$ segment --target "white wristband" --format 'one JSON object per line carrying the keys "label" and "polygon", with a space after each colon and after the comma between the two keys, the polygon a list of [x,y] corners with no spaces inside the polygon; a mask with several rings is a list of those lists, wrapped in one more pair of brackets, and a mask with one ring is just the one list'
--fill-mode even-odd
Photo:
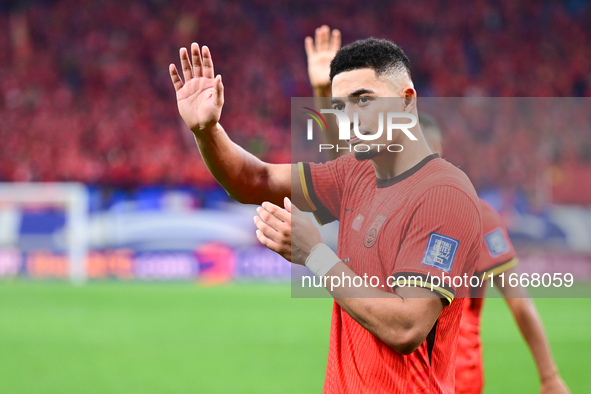
{"label": "white wristband", "polygon": [[305,266],[313,273],[318,277],[322,277],[326,275],[331,268],[341,261],[336,254],[327,245],[323,243],[319,243],[313,247],[307,259],[306,258]]}

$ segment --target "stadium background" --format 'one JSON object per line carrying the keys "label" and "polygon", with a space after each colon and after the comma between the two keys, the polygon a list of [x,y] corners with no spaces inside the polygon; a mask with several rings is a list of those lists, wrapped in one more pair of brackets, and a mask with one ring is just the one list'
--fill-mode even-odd
{"label": "stadium background", "polygon": [[[191,136],[178,115],[167,69],[170,62],[178,63],[178,48],[196,41],[209,46],[227,91],[222,120],[232,139],[268,162],[287,162],[290,158],[290,98],[310,96],[303,39],[323,23],[342,30],[344,43],[370,36],[389,38],[400,44],[409,56],[418,94],[427,97],[580,97],[585,106],[591,93],[591,55],[584,44],[590,40],[591,5],[586,1],[400,1],[363,4],[354,1],[300,2],[293,6],[284,1],[121,2],[80,0],[76,1],[0,1],[0,182],[83,182],[89,194],[89,284],[79,288],[68,285],[64,210],[47,203],[18,207],[2,200],[0,227],[0,392],[118,392],[316,392],[321,388],[327,349],[330,299],[289,299],[289,264],[255,244],[252,207],[235,206],[212,179],[199,156]],[[580,125],[545,133],[526,126],[513,131],[514,140],[495,122],[446,131],[446,158],[467,172],[480,193],[502,213],[523,260],[532,265],[566,261],[579,268],[580,279],[588,279],[591,262],[591,135],[589,118],[581,118]],[[536,299],[561,373],[573,392],[591,392],[588,364],[591,350],[589,300],[579,299]],[[502,300],[491,299],[485,309],[483,332],[488,392],[531,392],[537,389],[534,366]]]}

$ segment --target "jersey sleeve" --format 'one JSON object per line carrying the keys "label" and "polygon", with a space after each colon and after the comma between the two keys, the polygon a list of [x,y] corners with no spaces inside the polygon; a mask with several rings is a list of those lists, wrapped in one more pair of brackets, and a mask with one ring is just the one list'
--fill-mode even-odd
{"label": "jersey sleeve", "polygon": [[301,185],[304,195],[316,218],[322,224],[326,224],[339,219],[342,199],[347,177],[353,169],[355,163],[351,161],[350,154],[325,163],[298,163],[298,167]]}
{"label": "jersey sleeve", "polygon": [[466,298],[468,287],[466,283],[453,282],[453,278],[473,275],[480,250],[482,232],[480,208],[474,199],[458,188],[449,186],[437,186],[426,192],[415,206],[403,237],[400,249],[396,257],[390,256],[396,260],[392,276],[394,288],[402,286],[420,286],[434,290],[450,305],[456,295]]}
{"label": "jersey sleeve", "polygon": [[483,236],[481,246],[481,253],[476,267],[475,274],[480,277],[487,277],[491,274],[496,275],[508,270],[517,264],[516,252],[508,235],[507,229],[500,216],[490,205],[481,200],[481,205],[483,224]]}

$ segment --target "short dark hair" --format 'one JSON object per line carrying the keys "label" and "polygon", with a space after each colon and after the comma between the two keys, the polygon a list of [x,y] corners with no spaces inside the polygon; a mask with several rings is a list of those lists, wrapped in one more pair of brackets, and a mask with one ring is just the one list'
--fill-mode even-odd
{"label": "short dark hair", "polygon": [[387,72],[404,71],[410,76],[410,63],[405,53],[399,46],[392,42],[384,39],[368,38],[370,39],[359,40],[345,46],[338,51],[331,63],[330,68],[330,76],[331,82],[338,73],[365,68],[369,68],[374,70],[378,76]]}

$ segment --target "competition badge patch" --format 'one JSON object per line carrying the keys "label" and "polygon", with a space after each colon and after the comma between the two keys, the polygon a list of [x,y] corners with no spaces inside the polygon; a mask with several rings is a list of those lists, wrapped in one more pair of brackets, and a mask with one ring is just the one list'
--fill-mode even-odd
{"label": "competition badge patch", "polygon": [[485,235],[485,243],[489,252],[492,257],[496,257],[508,251],[509,248],[501,228],[498,228],[493,231]]}
{"label": "competition badge patch", "polygon": [[448,273],[450,272],[459,245],[459,241],[450,237],[435,233],[431,233],[429,239],[427,247],[421,264],[440,269]]}
{"label": "competition badge patch", "polygon": [[364,243],[364,247],[370,248],[376,243],[380,230],[387,218],[379,214],[374,220],[372,224],[367,232],[365,236]]}

